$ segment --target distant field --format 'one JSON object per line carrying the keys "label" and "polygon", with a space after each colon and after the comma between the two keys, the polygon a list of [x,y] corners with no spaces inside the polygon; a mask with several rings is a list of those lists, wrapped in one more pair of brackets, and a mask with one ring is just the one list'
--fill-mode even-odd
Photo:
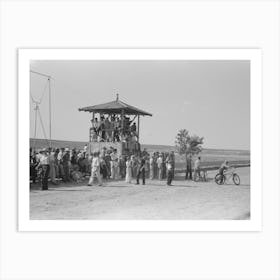
{"label": "distant field", "polygon": [[[250,163],[250,151],[246,150],[236,150],[214,149],[204,149],[200,155],[202,160],[202,166],[219,165],[226,159],[232,163]],[[82,149],[87,142],[77,141],[52,140],[52,146],[58,148],[64,147]],[[148,152],[158,151],[161,152],[166,152],[175,151],[175,147],[166,145],[147,145],[144,144],[140,147],[147,149]],[[36,144],[34,139],[30,138],[30,147],[34,147],[36,145],[37,149],[48,147],[48,142],[43,139],[36,139]],[[181,169],[185,168],[185,160],[184,156],[176,155],[176,169]]]}

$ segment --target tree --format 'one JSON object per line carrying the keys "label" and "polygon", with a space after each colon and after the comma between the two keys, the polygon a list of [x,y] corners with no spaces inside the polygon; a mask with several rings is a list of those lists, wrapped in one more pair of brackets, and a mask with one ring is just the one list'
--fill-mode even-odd
{"label": "tree", "polygon": [[196,135],[191,135],[188,133],[190,132],[185,129],[180,129],[176,137],[175,144],[175,146],[177,151],[180,155],[184,154],[186,155],[190,154],[194,155],[199,153],[202,151],[202,147],[204,138]]}

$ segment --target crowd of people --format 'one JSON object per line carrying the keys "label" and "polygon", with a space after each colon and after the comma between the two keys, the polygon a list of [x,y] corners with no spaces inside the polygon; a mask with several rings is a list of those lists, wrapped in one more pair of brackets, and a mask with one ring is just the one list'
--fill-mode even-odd
{"label": "crowd of people", "polygon": [[113,180],[122,179],[129,183],[135,182],[137,185],[141,179],[144,185],[146,178],[163,180],[167,179],[167,184],[170,185],[174,177],[175,163],[175,157],[174,152],[156,152],[149,154],[146,150],[130,156],[118,155],[117,150],[112,148],[104,148],[100,151],[89,154],[87,151],[87,145],[82,149],[78,150],[76,149],[62,148],[58,149],[50,148],[38,150],[30,149],[30,178],[33,183],[40,181],[42,185],[42,190],[48,189],[48,180],[53,184],[57,184],[61,182],[68,182],[72,181],[79,182],[89,177],[88,185],[92,185],[95,178],[100,186],[104,180]]}
{"label": "crowd of people", "polygon": [[137,140],[137,130],[136,123],[132,121],[129,117],[125,116],[124,115],[123,124],[119,116],[111,115],[107,116],[101,115],[99,119],[97,118],[92,119],[91,136],[90,142],[131,142],[128,140]]}

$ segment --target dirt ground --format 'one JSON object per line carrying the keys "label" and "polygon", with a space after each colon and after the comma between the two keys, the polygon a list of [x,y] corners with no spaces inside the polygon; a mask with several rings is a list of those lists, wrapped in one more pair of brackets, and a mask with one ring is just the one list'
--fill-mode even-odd
{"label": "dirt ground", "polygon": [[213,181],[213,177],[217,172],[208,173],[209,182],[196,182],[184,180],[183,174],[176,177],[171,186],[167,186],[165,181],[152,180],[147,180],[145,186],[125,183],[124,181],[105,182],[101,188],[96,185],[91,187],[87,186],[87,181],[79,184],[65,184],[61,183],[59,186],[49,185],[49,191],[41,191],[38,186],[32,186],[30,193],[30,218],[37,220],[51,220],[62,219],[66,220],[95,219],[145,219],[166,219],[170,220],[181,219],[199,220],[200,219],[217,220],[250,219],[250,168],[240,168],[236,170],[241,179],[241,185],[235,186],[231,180],[224,185],[220,186]]}

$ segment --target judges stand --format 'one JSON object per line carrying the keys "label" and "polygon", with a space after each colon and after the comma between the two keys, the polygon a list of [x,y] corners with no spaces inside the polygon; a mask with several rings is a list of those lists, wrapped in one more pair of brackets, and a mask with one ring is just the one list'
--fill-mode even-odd
{"label": "judges stand", "polygon": [[[116,149],[118,155],[125,155],[138,154],[141,148],[140,143],[140,116],[151,116],[153,115],[135,107],[127,104],[119,100],[118,93],[115,101],[87,107],[79,108],[79,112],[80,111],[88,112],[92,114],[91,125],[89,132],[89,139],[88,152],[91,153],[94,151],[102,151],[104,148],[109,149]],[[98,132],[94,124],[95,117],[100,121],[102,117],[111,119],[111,117],[117,118],[120,122],[117,131],[119,137],[118,142],[115,136],[116,129],[112,128],[105,128],[104,126],[100,128],[100,124],[99,125]],[[137,117],[137,125],[133,127],[131,125]],[[102,135],[105,136],[102,139]]]}

